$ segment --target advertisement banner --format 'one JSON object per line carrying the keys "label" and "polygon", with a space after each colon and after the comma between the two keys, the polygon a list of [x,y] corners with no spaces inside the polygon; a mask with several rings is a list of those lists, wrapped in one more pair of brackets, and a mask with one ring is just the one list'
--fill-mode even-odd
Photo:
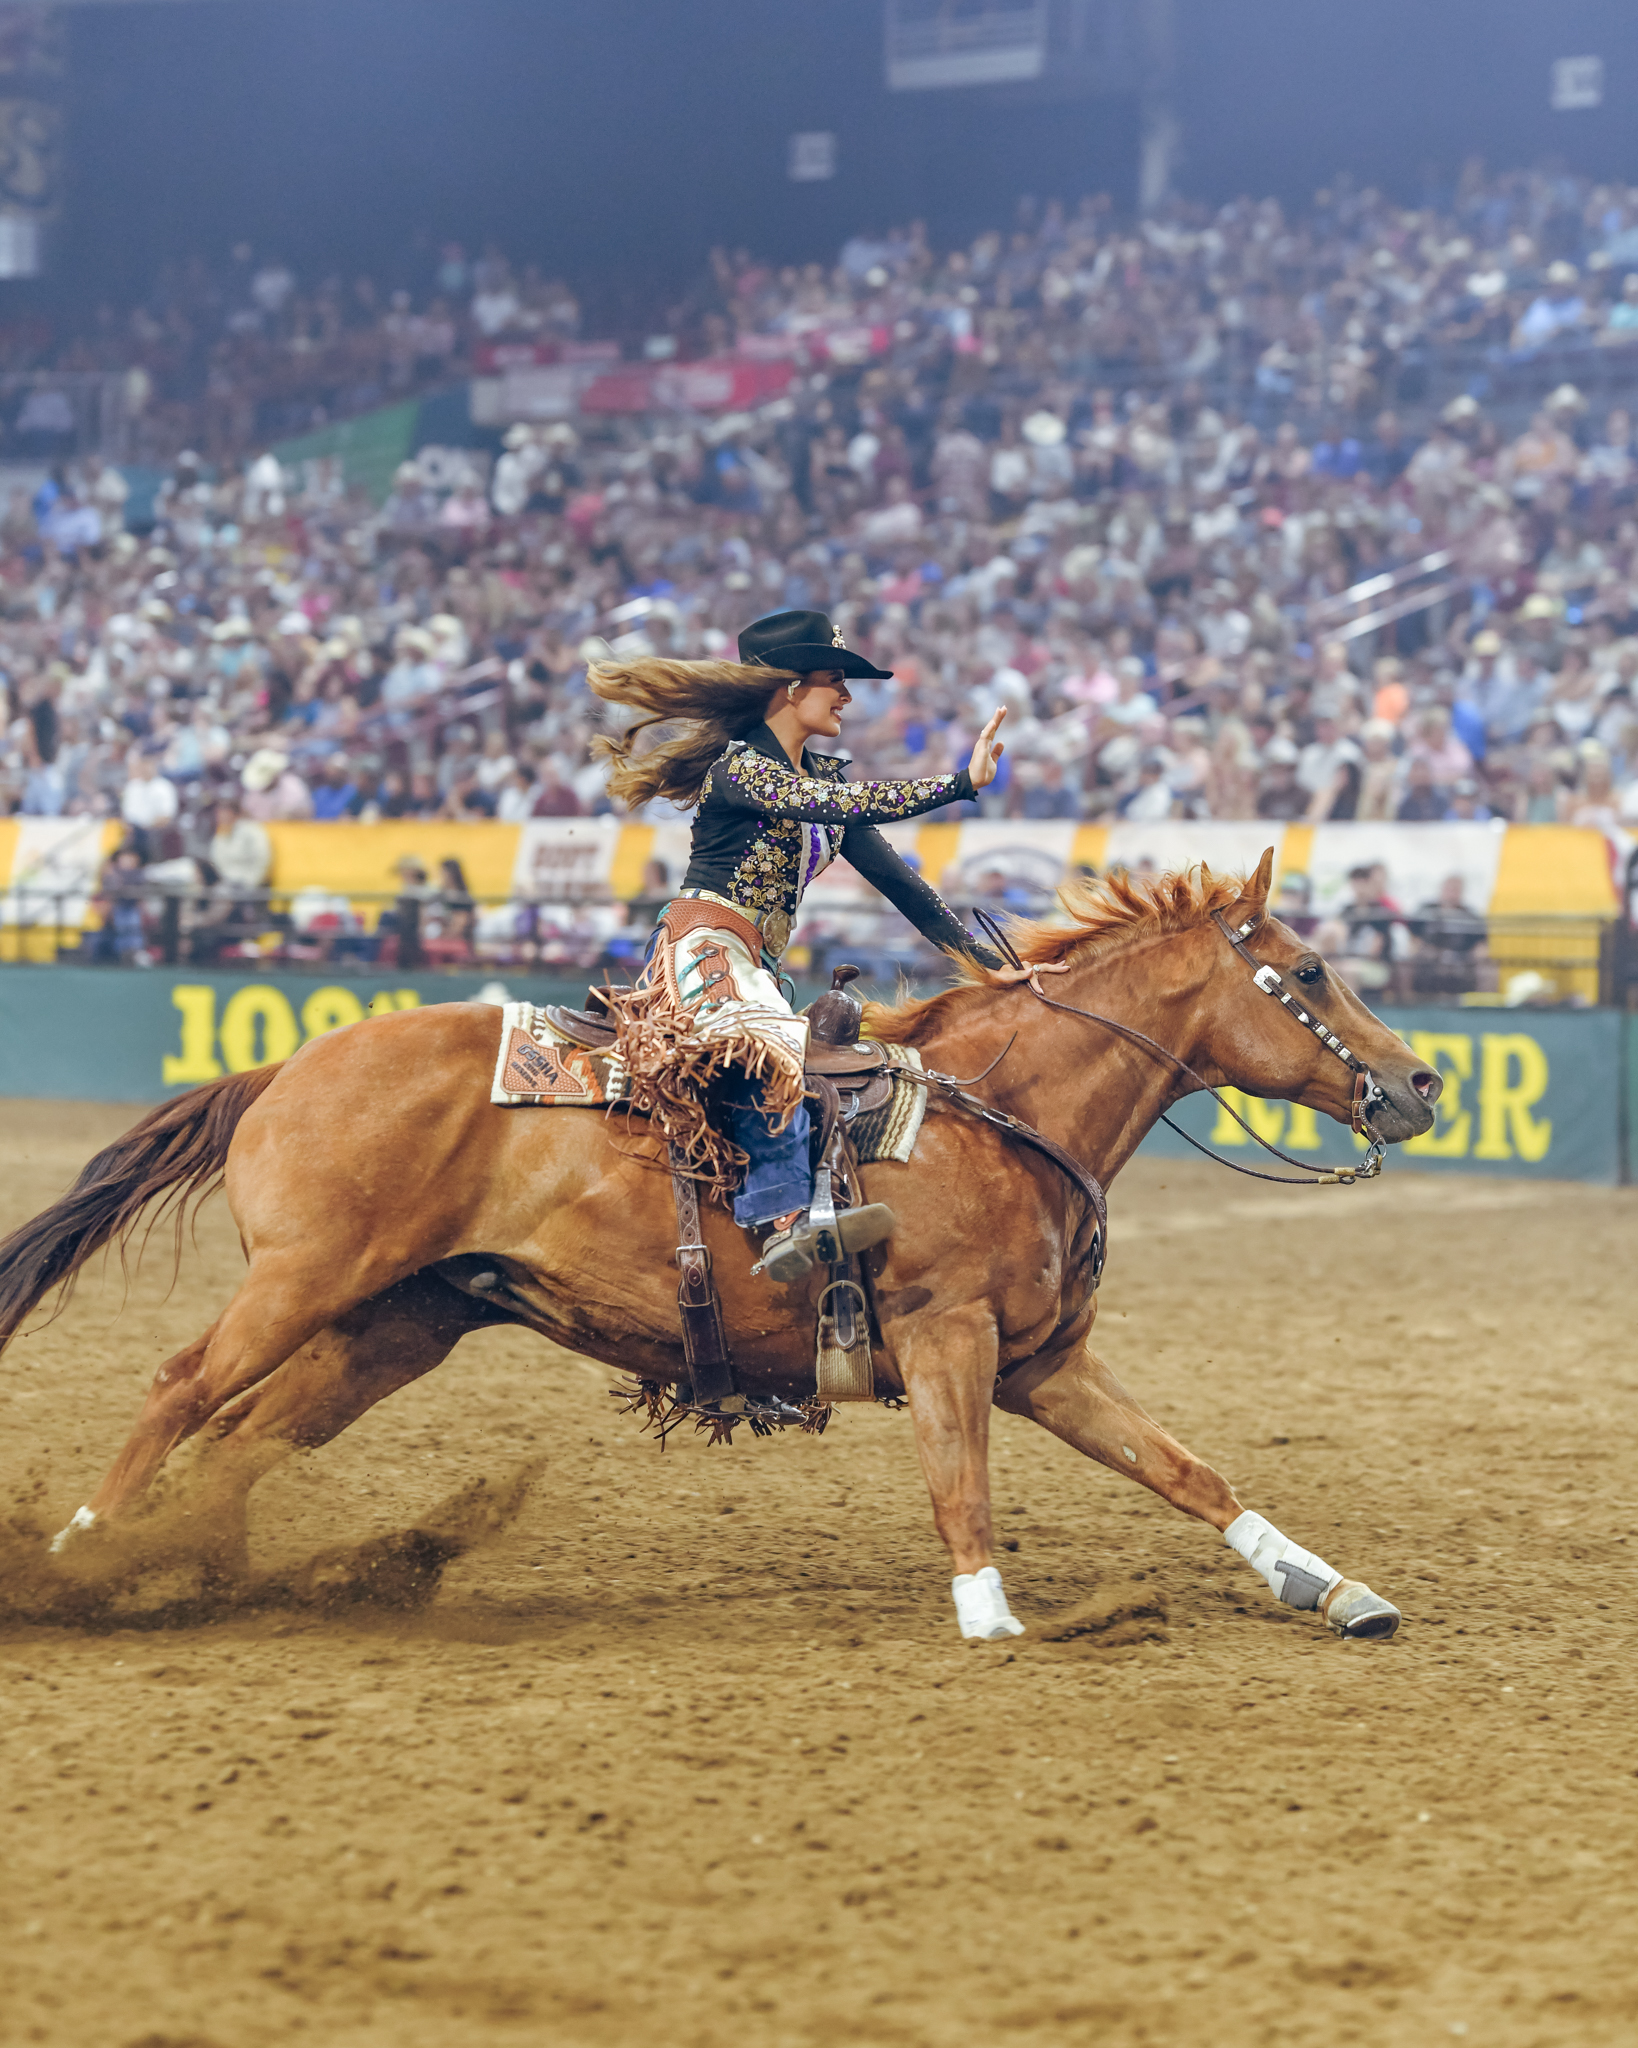
{"label": "advertisement banner", "polygon": [[1307,868],[1312,886],[1311,906],[1318,915],[1330,915],[1345,907],[1351,899],[1350,876],[1362,869],[1380,869],[1385,898],[1409,915],[1436,905],[1446,882],[1459,881],[1465,906],[1482,916],[1491,907],[1507,824],[1499,820],[1491,822],[1396,823],[1340,822],[1315,825]]}
{"label": "advertisement banner", "polygon": [[1283,823],[1263,820],[1196,821],[1170,819],[1146,822],[1119,819],[1108,828],[1102,866],[1120,866],[1134,873],[1167,873],[1202,861],[1220,876],[1254,872],[1266,848],[1274,847],[1276,877],[1284,867],[1282,849],[1287,829]]}
{"label": "advertisement banner", "polygon": [[[0,1096],[150,1103],[204,1081],[286,1057],[311,1038],[369,1016],[446,1001],[582,1002],[588,975],[538,976],[484,971],[448,975],[337,971],[335,976],[16,965],[0,970]],[[1391,1152],[1389,1168],[1613,1182],[1632,1177],[1623,1116],[1638,1074],[1638,1021],[1613,1011],[1426,1009],[1388,1011],[1385,1019],[1445,1081],[1434,1130]],[[1258,1134],[1301,1159],[1337,1165],[1357,1159],[1364,1147],[1346,1129],[1303,1108],[1230,1094],[1230,1101]],[[1247,1165],[1270,1166],[1249,1137],[1207,1097],[1195,1096],[1175,1113],[1189,1134]],[[1143,1142],[1141,1157],[1199,1157],[1162,1125]],[[810,986],[797,994],[803,1004],[819,991]]]}
{"label": "advertisement banner", "polygon": [[[1381,1015],[1445,1081],[1433,1131],[1390,1150],[1388,1172],[1396,1167],[1613,1183],[1631,1176],[1623,1132],[1625,1039],[1632,1021],[1615,1011],[1429,1008],[1385,1010]],[[1259,1136],[1302,1159],[1329,1165],[1353,1163],[1367,1148],[1349,1130],[1306,1108],[1222,1091]],[[1197,1094],[1172,1113],[1188,1135],[1249,1166],[1284,1173],[1211,1098]],[[1139,1150],[1142,1157],[1199,1158],[1186,1141],[1161,1125],[1151,1132]]]}
{"label": "advertisement banner", "polygon": [[636,893],[635,886],[618,886],[629,881],[621,857],[623,840],[634,839],[641,828],[625,827],[612,818],[533,820],[515,829],[517,838],[510,883],[511,896],[531,902],[557,902]]}
{"label": "advertisement banner", "polygon": [[132,970],[20,965],[0,970],[0,1096],[151,1103],[207,1080],[287,1057],[311,1038],[369,1016],[449,1001],[583,1002],[588,977],[507,976],[503,982],[480,968],[465,976],[338,971],[332,981],[314,975],[229,973],[187,968]]}
{"label": "advertisement banner", "polygon": [[794,369],[790,361],[756,361],[735,357],[720,357],[688,363],[625,365],[597,377],[580,392],[579,407],[585,413],[635,413],[651,411],[714,412],[752,408],[780,395],[790,384]]}
{"label": "advertisement banner", "polygon": [[122,830],[116,822],[82,818],[19,818],[0,821],[0,858],[6,886],[0,897],[0,925],[74,930],[83,924],[104,862],[118,844]]}

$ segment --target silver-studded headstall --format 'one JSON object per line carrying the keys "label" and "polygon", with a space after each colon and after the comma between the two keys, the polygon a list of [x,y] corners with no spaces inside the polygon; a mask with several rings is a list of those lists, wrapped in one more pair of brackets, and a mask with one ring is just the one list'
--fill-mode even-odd
{"label": "silver-studded headstall", "polygon": [[1361,1137],[1371,1137],[1365,1122],[1373,1110],[1388,1099],[1369,1069],[1323,1021],[1309,1014],[1285,984],[1276,967],[1258,960],[1245,941],[1259,920],[1251,919],[1237,929],[1230,926],[1220,911],[1212,916],[1233,948],[1253,970],[1253,980],[1258,988],[1276,998],[1300,1024],[1304,1026],[1348,1067],[1354,1076],[1350,1121],[1352,1130]]}

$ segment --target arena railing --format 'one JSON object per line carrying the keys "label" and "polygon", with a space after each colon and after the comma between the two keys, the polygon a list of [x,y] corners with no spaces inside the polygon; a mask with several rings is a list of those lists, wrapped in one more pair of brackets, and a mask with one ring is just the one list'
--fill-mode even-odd
{"label": "arena railing", "polygon": [[[639,966],[663,898],[618,899],[607,895],[554,900],[464,893],[418,884],[391,894],[236,888],[140,880],[99,889],[20,886],[0,894],[0,964],[76,964],[108,969],[187,968],[336,975],[388,971],[433,977],[481,972],[629,979]],[[1628,916],[1544,914],[1479,917],[1441,911],[1313,919],[1313,937],[1338,971],[1373,1004],[1638,1006],[1638,860],[1627,871]],[[946,963],[888,910],[825,907],[799,927],[786,965],[801,981],[824,980],[843,960],[857,964],[877,987],[889,990],[900,976],[927,988],[942,980]]]}
{"label": "arena railing", "polygon": [[1445,603],[1461,587],[1460,578],[1442,575],[1457,562],[1455,550],[1438,550],[1394,569],[1364,579],[1335,596],[1308,605],[1304,622],[1310,638],[1334,638],[1345,642],[1366,637],[1402,619]]}

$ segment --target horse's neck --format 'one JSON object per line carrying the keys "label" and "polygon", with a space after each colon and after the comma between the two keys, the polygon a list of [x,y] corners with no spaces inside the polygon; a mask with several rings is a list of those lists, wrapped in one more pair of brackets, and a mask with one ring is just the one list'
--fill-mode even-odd
{"label": "horse's neck", "polygon": [[[1171,1061],[1088,1018],[1045,1007],[1023,988],[989,1002],[956,1032],[921,1046],[926,1064],[967,1075],[979,1072],[1016,1031],[1017,1043],[976,1091],[1055,1140],[1107,1185],[1127,1161],[1163,1111],[1190,1086]],[[1147,945],[1104,959],[1067,976],[1043,979],[1049,998],[1141,1032],[1181,1059],[1196,1065],[1200,985],[1175,938],[1170,945]]]}

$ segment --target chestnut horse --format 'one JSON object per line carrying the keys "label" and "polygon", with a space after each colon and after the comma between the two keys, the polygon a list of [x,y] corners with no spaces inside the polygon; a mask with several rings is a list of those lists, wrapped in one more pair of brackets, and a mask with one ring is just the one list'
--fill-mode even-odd
{"label": "chestnut horse", "polygon": [[[594,1111],[497,1108],[488,1100],[498,1021],[493,1007],[450,1003],[364,1021],[313,1040],[285,1062],[208,1084],[159,1107],[89,1164],[71,1192],[0,1246],[0,1342],[101,1245],[124,1241],[156,1197],[181,1204],[223,1181],[249,1267],[217,1321],[158,1370],[132,1438],[58,1544],[130,1509],[183,1438],[200,1438],[193,1481],[229,1560],[242,1552],[248,1489],[292,1450],[325,1443],[381,1399],[436,1367],[468,1330],[508,1322],[664,1385],[681,1375],[670,1180]],[[1216,1528],[1290,1605],[1318,1609],[1340,1634],[1391,1634],[1398,1611],[1243,1508],[1227,1483],[1151,1420],[1089,1346],[1096,1305],[1084,1192],[1051,1160],[934,1092],[911,1162],[864,1168],[865,1198],[891,1204],[898,1228],[870,1259],[880,1390],[906,1396],[964,1635],[1016,1634],[993,1560],[987,1452],[990,1405],[1033,1419],[1074,1447]],[[1309,1105],[1347,1123],[1354,1075],[1330,1047],[1269,998],[1214,913],[1370,1068],[1369,1134],[1391,1144],[1429,1129],[1440,1082],[1291,931],[1266,913],[1273,852],[1246,883],[1193,874],[1077,885],[1064,893],[1068,924],[1012,928],[1023,959],[1054,970],[1053,1000],[1136,1027],[1214,1084]],[[981,1086],[989,1103],[1036,1127],[1108,1185],[1162,1111],[1197,1086],[1167,1058],[973,967],[964,983],[930,999],[868,1012],[868,1033],[918,1047],[928,1068],[973,1075],[1014,1043]],[[786,1289],[752,1276],[751,1242],[720,1209],[707,1210],[705,1228],[741,1386],[798,1401],[811,1390],[818,1277]]]}

